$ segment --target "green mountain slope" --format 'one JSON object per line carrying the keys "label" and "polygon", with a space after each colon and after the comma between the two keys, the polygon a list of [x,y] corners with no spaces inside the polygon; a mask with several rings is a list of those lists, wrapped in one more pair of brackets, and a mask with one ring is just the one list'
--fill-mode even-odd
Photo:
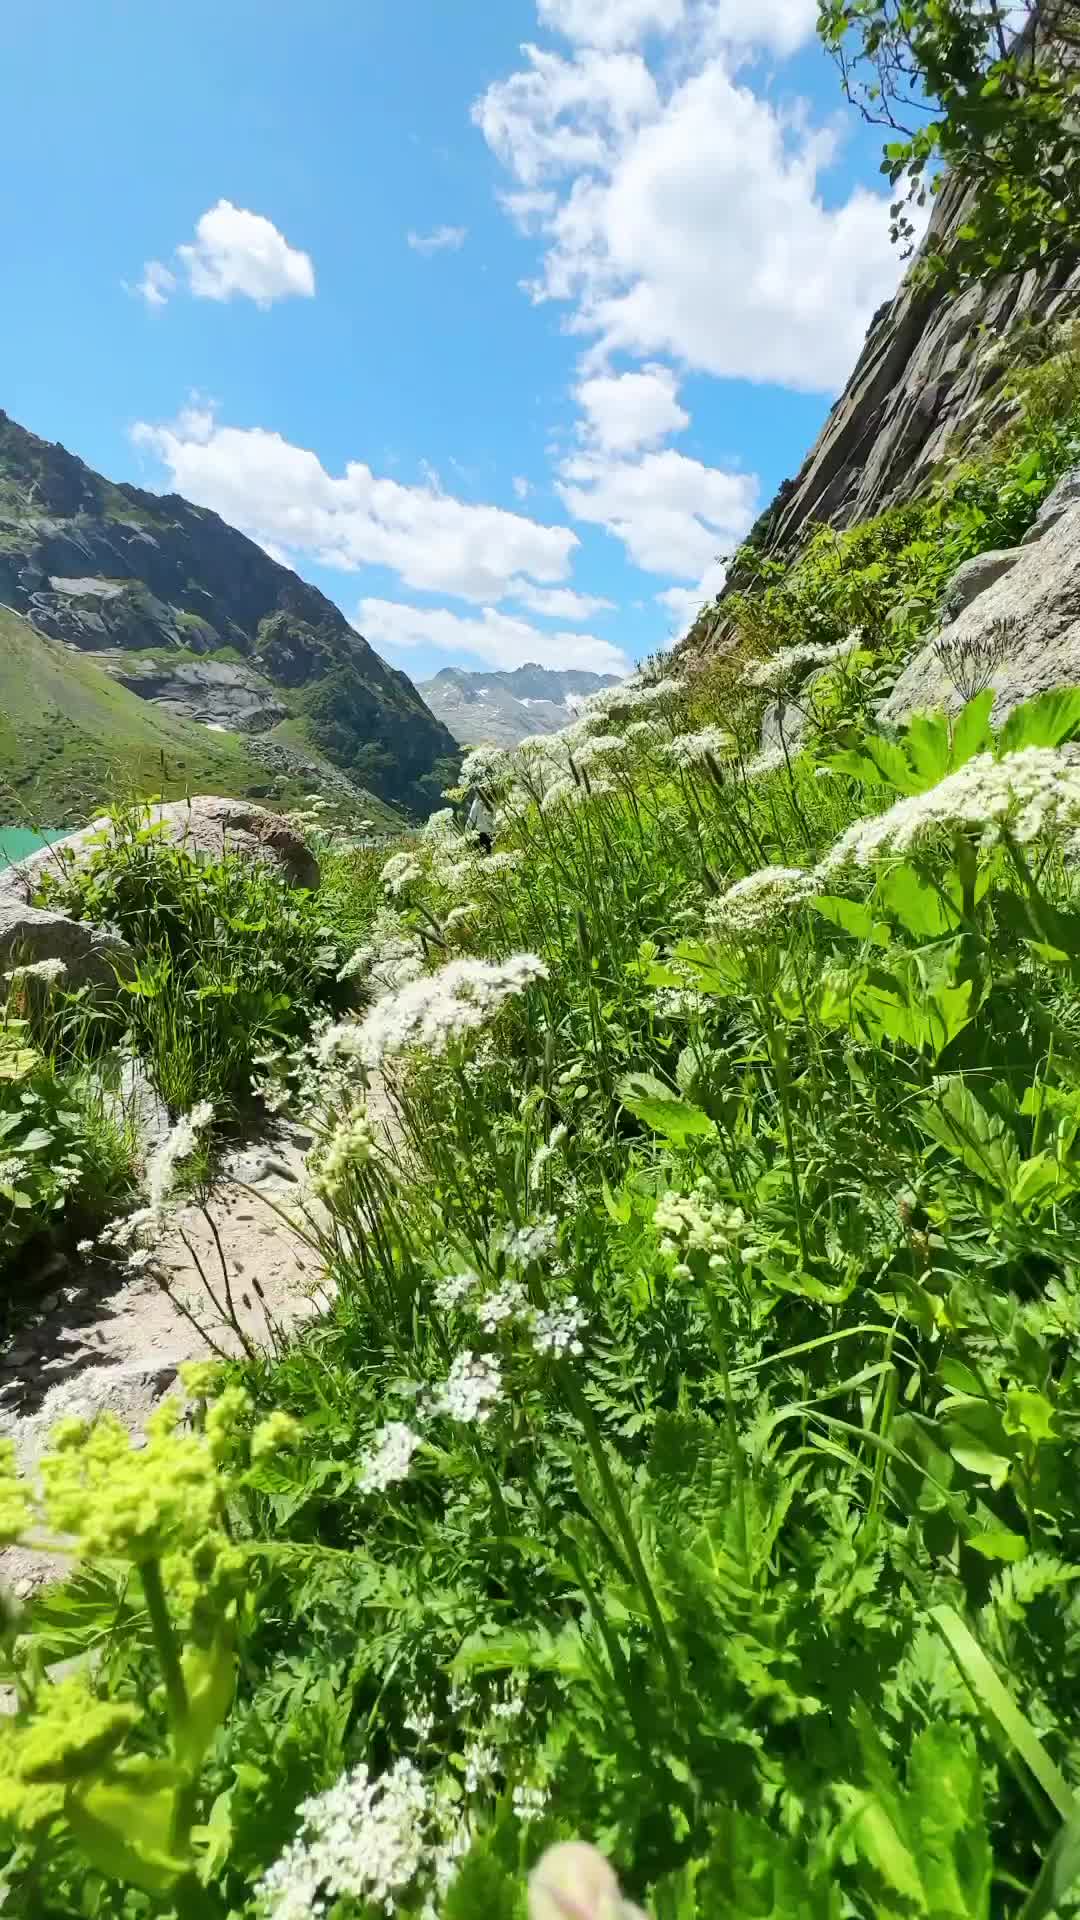
{"label": "green mountain slope", "polygon": [[430,812],[454,768],[457,746],[450,733],[430,712],[408,678],[382,661],[330,600],[217,516],[174,495],[161,496],[104,479],[61,446],[41,440],[0,412],[0,603],[24,615],[39,632],[64,643],[71,661],[88,654],[139,698],[184,719],[270,741],[282,768],[307,754],[332,762],[357,789],[371,789],[389,804]]}
{"label": "green mountain slope", "polygon": [[[312,787],[310,773],[273,771],[255,757],[253,743],[173,715],[134,695],[91,661],[38,632],[20,616],[0,606],[0,822],[30,819],[51,827],[81,824],[112,797],[159,793],[171,798],[193,791],[261,798],[271,803],[294,804]],[[392,831],[400,818],[373,799],[369,810],[377,825]]]}

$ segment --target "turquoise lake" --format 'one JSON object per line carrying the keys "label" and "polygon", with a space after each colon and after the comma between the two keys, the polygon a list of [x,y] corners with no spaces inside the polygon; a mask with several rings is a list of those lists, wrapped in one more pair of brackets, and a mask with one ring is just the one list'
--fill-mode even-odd
{"label": "turquoise lake", "polygon": [[0,826],[0,870],[46,844],[47,840],[52,837],[62,837],[38,833],[28,829],[12,827]]}

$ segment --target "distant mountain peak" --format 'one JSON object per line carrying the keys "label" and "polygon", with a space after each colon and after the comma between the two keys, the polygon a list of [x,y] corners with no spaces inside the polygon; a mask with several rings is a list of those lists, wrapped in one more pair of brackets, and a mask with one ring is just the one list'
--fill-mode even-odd
{"label": "distant mountain peak", "polygon": [[510,747],[532,734],[556,732],[574,717],[571,703],[618,681],[618,677],[576,669],[552,669],[530,662],[513,669],[472,670],[454,667],[443,668],[431,679],[418,687],[430,708],[462,745],[489,743]]}

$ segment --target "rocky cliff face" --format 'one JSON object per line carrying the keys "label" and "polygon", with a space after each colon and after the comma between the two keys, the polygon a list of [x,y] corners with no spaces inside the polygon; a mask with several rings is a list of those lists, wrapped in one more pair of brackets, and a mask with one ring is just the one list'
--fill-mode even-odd
{"label": "rocky cliff face", "polygon": [[130,690],[207,726],[271,736],[286,751],[291,742],[325,755],[354,780],[388,799],[427,812],[445,783],[438,764],[456,754],[456,742],[425,705],[407,677],[387,666],[330,601],[214,514],[173,495],[163,497],[105,480],[60,446],[42,441],[0,412],[0,603],[21,612],[39,631],[94,657]]}
{"label": "rocky cliff face", "polygon": [[[1008,405],[994,396],[1004,374],[1021,359],[1037,358],[1059,321],[1080,313],[1080,266],[1060,264],[1047,273],[1000,276],[957,293],[917,286],[913,271],[906,275],[895,297],[874,315],[856,367],[796,478],[785,482],[749,537],[754,546],[781,557],[795,553],[817,523],[847,527],[924,491],[935,468],[974,430],[986,434],[1008,417]],[[938,197],[924,247],[948,251],[948,235],[965,223],[967,191],[951,180]],[[723,641],[723,597],[718,606],[704,612],[688,640],[691,647],[708,647]]]}

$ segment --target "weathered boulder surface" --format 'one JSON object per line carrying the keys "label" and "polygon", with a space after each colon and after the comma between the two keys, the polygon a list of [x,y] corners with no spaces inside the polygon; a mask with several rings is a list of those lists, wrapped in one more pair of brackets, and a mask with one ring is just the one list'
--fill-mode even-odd
{"label": "weathered boulder surface", "polygon": [[[276,869],[293,886],[314,890],[321,884],[318,863],[298,830],[280,815],[251,802],[210,796],[199,796],[183,801],[161,804],[149,810],[150,819],[164,827],[163,839],[207,858],[219,858],[224,851],[260,859]],[[32,900],[46,871],[88,861],[111,824],[104,816],[86,828],[28,857],[0,873],[0,905],[24,905]]]}
{"label": "weathered boulder surface", "polygon": [[973,556],[958,567],[942,597],[942,612],[948,618],[954,619],[976,598],[1017,563],[1023,552],[1022,546],[1011,548],[990,550]]}
{"label": "weathered boulder surface", "polygon": [[965,657],[977,675],[980,659],[989,670],[980,679],[996,691],[994,718],[1000,721],[1014,705],[1054,687],[1080,684],[1080,501],[1066,508],[1038,542],[1022,549],[1016,563],[982,592],[911,659],[882,708],[880,717],[896,723],[917,709],[941,706],[956,709],[965,699],[943,661],[942,648],[952,660]]}
{"label": "weathered boulder surface", "polygon": [[1080,502],[1080,464],[1069,469],[1060,479],[1042,504],[1035,522],[1024,537],[1022,544],[1031,544],[1041,539],[1045,533],[1060,521],[1071,506]]}
{"label": "weathered boulder surface", "polygon": [[0,897],[0,975],[22,966],[38,966],[41,962],[60,961],[66,969],[65,988],[71,990],[82,987],[107,988],[114,986],[118,976],[127,977],[134,969],[133,955],[127,943],[115,933],[72,920],[64,914],[35,908],[8,897]]}

